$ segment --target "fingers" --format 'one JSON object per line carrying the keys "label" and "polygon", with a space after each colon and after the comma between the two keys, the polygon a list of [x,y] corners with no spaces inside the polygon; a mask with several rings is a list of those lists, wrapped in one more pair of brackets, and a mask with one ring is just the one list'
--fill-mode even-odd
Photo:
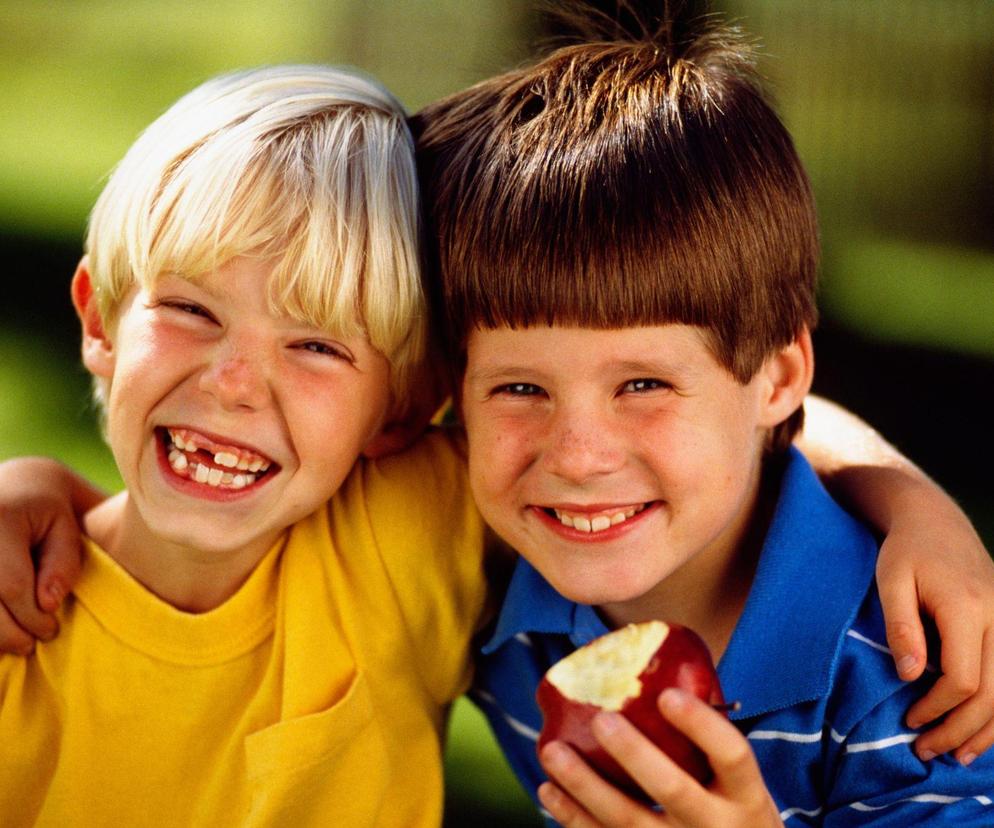
{"label": "fingers", "polygon": [[[994,740],[994,665],[994,633],[988,631],[983,640],[982,657],[979,664],[980,674],[975,692],[970,692],[970,684],[953,689],[953,698],[966,694],[965,699],[941,723],[918,738],[915,746],[919,757],[926,761],[937,755],[955,750],[955,758],[965,764],[969,764],[975,757],[989,748]],[[908,714],[908,721],[921,714],[919,709],[949,676],[943,676],[928,695],[913,706]],[[967,681],[972,679],[973,673],[971,669]]]}
{"label": "fingers", "polygon": [[981,673],[981,660],[977,655],[983,653],[984,633],[985,625],[981,617],[980,609],[971,607],[965,602],[962,613],[941,608],[936,610],[935,619],[942,643],[941,650],[941,676],[931,690],[910,709],[906,719],[910,727],[918,728],[932,721],[974,695],[980,687]]}
{"label": "fingers", "polygon": [[538,790],[539,801],[557,823],[568,828],[598,828],[598,822],[585,812],[578,803],[571,798],[560,788],[553,783],[547,782],[541,785]]}
{"label": "fingers", "polygon": [[42,540],[38,551],[36,597],[38,606],[47,612],[55,612],[78,579],[81,567],[82,551],[79,526],[69,514],[53,520],[49,531]]}
{"label": "fingers", "polygon": [[903,680],[910,681],[919,677],[926,667],[927,647],[925,633],[919,614],[919,600],[911,573],[906,578],[878,568],[878,591],[885,617],[887,642],[891,650],[899,677]]}
{"label": "fingers", "polygon": [[5,653],[26,656],[33,652],[35,639],[18,625],[6,608],[0,602],[0,654]]}
{"label": "fingers", "polygon": [[[543,768],[557,784],[546,789],[542,803],[559,823],[570,826],[605,825],[648,825],[654,823],[655,814],[644,806],[634,801],[601,777],[569,746],[561,742],[552,742],[545,746],[539,756]],[[623,750],[630,747],[630,739],[648,741],[624,719],[620,729],[630,731],[622,734],[615,741]]]}
{"label": "fingers", "polygon": [[[757,762],[748,741],[726,717],[719,714],[703,701],[685,692],[671,689],[662,693],[659,699],[659,711],[689,738],[707,755],[715,775],[710,791],[734,804],[737,824],[758,825],[781,825],[777,810],[767,789]],[[689,812],[673,811],[674,816],[688,821],[699,805],[688,800]],[[733,811],[728,810],[730,824]],[[697,789],[707,795],[703,788]]]}
{"label": "fingers", "polygon": [[54,617],[40,609],[35,600],[35,572],[29,550],[25,547],[22,554],[10,557],[0,569],[0,606],[4,611],[0,618],[0,650],[22,653],[31,646],[25,646],[25,637],[49,640],[57,633],[57,624]]}
{"label": "fingers", "polygon": [[[994,742],[994,719],[989,719],[987,723],[962,745],[955,753],[955,758],[964,765],[969,765],[980,755],[990,749]],[[988,707],[988,712],[992,709]]]}

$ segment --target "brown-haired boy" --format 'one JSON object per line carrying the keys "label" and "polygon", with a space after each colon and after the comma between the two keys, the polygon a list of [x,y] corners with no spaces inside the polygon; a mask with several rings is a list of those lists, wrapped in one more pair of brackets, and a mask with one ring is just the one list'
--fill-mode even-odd
{"label": "brown-haired boy", "polygon": [[[830,499],[790,440],[799,427],[813,369],[817,228],[810,188],[789,136],[757,86],[750,50],[736,31],[709,24],[691,32],[666,19],[639,37],[615,34],[559,50],[536,64],[480,84],[426,109],[417,120],[422,176],[439,246],[440,299],[463,376],[459,404],[467,428],[472,491],[487,522],[522,555],[477,670],[477,696],[521,781],[555,819],[574,826],[606,823],[711,826],[794,824],[992,824],[994,761],[985,757],[968,769],[947,756],[926,765],[911,750],[916,733],[902,723],[906,709],[934,683],[934,675],[906,685],[892,672],[873,574],[874,538]],[[596,720],[598,738],[664,810],[645,809],[600,778],[564,743],[551,743],[536,758],[535,737],[542,722],[532,694],[547,667],[608,629],[655,617],[691,626],[711,645],[726,695],[742,702],[733,724],[703,704],[673,691],[660,696],[660,711],[706,752],[717,775],[708,787],[698,784],[616,714]]]}

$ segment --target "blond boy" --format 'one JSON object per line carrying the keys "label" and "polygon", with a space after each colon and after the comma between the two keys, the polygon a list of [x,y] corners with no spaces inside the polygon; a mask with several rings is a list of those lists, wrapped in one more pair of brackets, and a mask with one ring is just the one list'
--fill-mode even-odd
{"label": "blond boy", "polygon": [[445,708],[467,684],[466,647],[482,603],[481,524],[463,484],[462,462],[446,439],[433,435],[401,459],[363,463],[402,404],[424,349],[425,320],[418,265],[418,211],[411,141],[400,106],[379,85],[352,73],[303,65],[248,71],[212,80],[185,96],[143,134],[116,170],[93,211],[85,255],[72,281],[72,297],[83,327],[83,361],[96,380],[108,440],[127,489],[86,513],[83,576],[58,613],[62,633],[28,659],[0,656],[0,810],[5,825],[438,825],[441,813],[441,735]]}

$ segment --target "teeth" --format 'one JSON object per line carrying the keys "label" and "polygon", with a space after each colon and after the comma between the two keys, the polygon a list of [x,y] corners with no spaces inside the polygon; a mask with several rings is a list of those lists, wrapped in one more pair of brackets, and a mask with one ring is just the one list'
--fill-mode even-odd
{"label": "teeth", "polygon": [[235,474],[232,481],[231,485],[235,488],[243,488],[246,484],[246,476],[241,474]]}
{"label": "teeth", "polygon": [[643,510],[645,506],[630,507],[612,515],[599,515],[593,518],[570,514],[557,510],[553,510],[558,520],[565,526],[589,533],[597,533],[619,524],[632,517]]}
{"label": "teeth", "polygon": [[[189,469],[187,476],[199,482],[213,486],[222,485],[241,488],[255,481],[257,473],[265,473],[272,464],[264,458],[241,450],[222,449],[213,453],[213,462],[219,469],[199,463],[194,455],[201,448],[197,443],[195,436],[185,431],[185,436],[177,430],[167,429],[170,444],[168,454],[168,462],[177,473]],[[238,470],[241,474],[227,473],[227,469]],[[241,479],[241,484],[236,483],[236,477]],[[203,450],[211,450],[203,446]],[[217,470],[221,475],[214,474]]]}

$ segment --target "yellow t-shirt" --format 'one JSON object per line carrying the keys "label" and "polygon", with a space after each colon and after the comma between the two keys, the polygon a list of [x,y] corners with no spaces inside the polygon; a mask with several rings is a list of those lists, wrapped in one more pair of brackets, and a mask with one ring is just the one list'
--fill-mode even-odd
{"label": "yellow t-shirt", "polygon": [[409,453],[358,466],[327,507],[292,527],[234,596],[213,612],[187,615],[156,598],[99,549],[89,543],[79,586],[62,611],[60,635],[29,658],[0,656],[0,824],[68,826],[434,826],[440,824],[442,800],[442,731],[446,707],[468,685],[468,644],[483,604],[482,525],[466,486],[464,464],[450,438],[434,433]]}

